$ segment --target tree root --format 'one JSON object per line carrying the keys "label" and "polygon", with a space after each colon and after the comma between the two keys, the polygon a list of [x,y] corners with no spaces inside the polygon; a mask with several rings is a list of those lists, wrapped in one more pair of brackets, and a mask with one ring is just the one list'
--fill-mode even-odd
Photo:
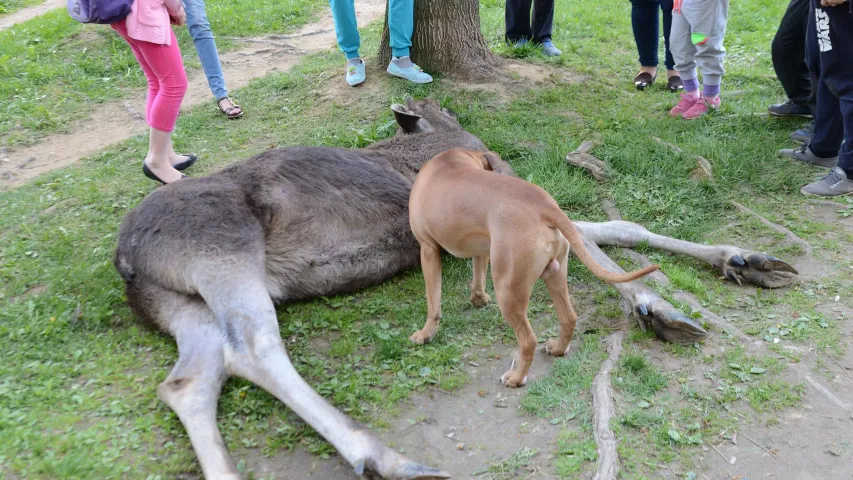
{"label": "tree root", "polygon": [[593,403],[593,419],[594,435],[598,449],[598,462],[594,480],[615,480],[618,474],[619,464],[618,454],[616,448],[616,439],[610,427],[611,419],[614,415],[613,393],[610,383],[610,375],[612,370],[617,363],[621,354],[625,331],[619,330],[608,336],[606,340],[608,355],[608,359],[603,362],[601,368],[595,377],[592,385]]}
{"label": "tree root", "polygon": [[690,175],[692,179],[698,181],[704,179],[711,181],[714,180],[713,172],[711,164],[707,159],[699,155],[685,153],[681,148],[676,145],[666,142],[656,136],[654,140],[658,143],[669,148],[679,154],[688,156],[694,158],[698,165],[692,170]]}
{"label": "tree root", "polygon": [[769,220],[763,216],[733,200],[729,202],[743,212],[754,217],[760,221],[761,223],[775,231],[784,235],[790,242],[795,243],[801,246],[809,257],[812,253],[812,246],[806,241],[795,234],[787,228]]}
{"label": "tree root", "polygon": [[585,169],[598,181],[604,181],[608,175],[608,170],[606,164],[599,159],[588,153],[596,144],[590,141],[584,141],[576,150],[567,154],[565,160],[567,164]]}

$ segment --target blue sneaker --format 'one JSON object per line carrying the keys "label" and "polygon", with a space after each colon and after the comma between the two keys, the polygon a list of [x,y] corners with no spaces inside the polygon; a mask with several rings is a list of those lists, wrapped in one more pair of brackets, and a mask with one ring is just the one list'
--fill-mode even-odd
{"label": "blue sneaker", "polygon": [[433,77],[426,73],[417,65],[413,63],[409,66],[404,68],[399,66],[392,60],[387,67],[387,71],[390,75],[408,80],[414,83],[421,84],[431,83],[433,81]]}
{"label": "blue sneaker", "polygon": [[543,50],[544,55],[549,56],[559,56],[562,54],[561,50],[554,46],[550,40],[542,42]]}
{"label": "blue sneaker", "polygon": [[351,65],[347,65],[346,78],[347,83],[351,86],[356,86],[364,82],[366,78],[365,65],[362,60],[359,64]]}

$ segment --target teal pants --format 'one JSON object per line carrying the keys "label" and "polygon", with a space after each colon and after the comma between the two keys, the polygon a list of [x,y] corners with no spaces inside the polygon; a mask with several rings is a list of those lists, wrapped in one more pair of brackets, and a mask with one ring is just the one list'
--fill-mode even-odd
{"label": "teal pants", "polygon": [[[409,55],[413,30],[413,16],[414,0],[389,0],[388,13],[388,19],[390,38],[390,44],[393,56],[402,57]],[[338,45],[348,59],[359,57],[360,39],[356,17],[354,0],[329,0],[336,30]]]}

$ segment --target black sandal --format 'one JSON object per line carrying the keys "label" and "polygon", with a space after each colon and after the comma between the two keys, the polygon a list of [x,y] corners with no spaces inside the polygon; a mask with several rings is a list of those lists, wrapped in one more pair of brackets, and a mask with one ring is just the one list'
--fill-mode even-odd
{"label": "black sandal", "polygon": [[640,72],[634,79],[634,84],[638,90],[643,91],[647,87],[653,85],[656,79],[656,77],[647,72]]}
{"label": "black sandal", "polygon": [[[220,110],[220,111],[225,114],[227,118],[231,119],[240,118],[243,114],[242,108],[227,96],[214,101]],[[223,109],[220,103],[220,101],[227,99],[232,102],[232,107],[230,107]],[[237,111],[237,113],[233,112]]]}
{"label": "black sandal", "polygon": [[672,93],[676,93],[684,89],[683,83],[681,77],[677,75],[668,78],[667,87]]}

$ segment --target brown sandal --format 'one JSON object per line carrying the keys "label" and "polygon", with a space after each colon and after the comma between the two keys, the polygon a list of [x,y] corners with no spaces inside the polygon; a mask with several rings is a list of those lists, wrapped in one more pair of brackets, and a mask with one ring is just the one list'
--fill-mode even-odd
{"label": "brown sandal", "polygon": [[647,72],[640,72],[634,79],[634,84],[638,90],[643,91],[645,88],[655,83],[656,77]]}
{"label": "brown sandal", "polygon": [[[240,118],[243,114],[242,108],[227,96],[214,101],[215,102],[220,111],[225,114],[227,118],[231,119]],[[227,99],[232,102],[232,106],[227,108],[222,108],[220,101]]]}
{"label": "brown sandal", "polygon": [[668,78],[667,87],[672,93],[676,93],[684,89],[683,83],[681,77],[677,75]]}

